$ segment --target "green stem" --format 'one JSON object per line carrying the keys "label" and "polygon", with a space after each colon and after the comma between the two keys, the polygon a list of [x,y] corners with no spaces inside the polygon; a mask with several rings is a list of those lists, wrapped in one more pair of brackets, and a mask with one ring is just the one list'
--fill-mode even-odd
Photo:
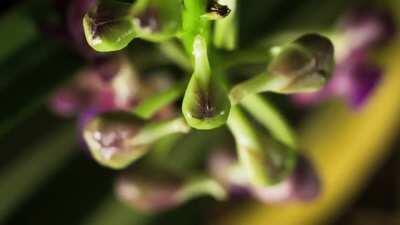
{"label": "green stem", "polygon": [[248,80],[242,82],[234,86],[231,90],[229,94],[230,99],[232,104],[237,104],[241,102],[245,97],[255,94],[263,92],[270,91],[280,90],[282,86],[286,85],[288,81],[284,76],[269,76],[263,72],[262,74],[255,76]]}
{"label": "green stem", "polygon": [[184,5],[183,16],[183,30],[181,36],[183,42],[186,50],[188,54],[191,54],[193,50],[193,44],[195,39],[197,35],[201,35],[204,38],[208,39],[209,33],[209,24],[210,24],[208,20],[202,17],[206,12],[206,0],[183,0]]}
{"label": "green stem", "polygon": [[206,40],[201,36],[199,35],[195,37],[193,53],[195,63],[193,76],[195,76],[198,81],[201,82],[201,87],[205,87],[209,86],[209,84],[211,77],[211,70],[209,61],[208,57],[207,46]]}
{"label": "green stem", "polygon": [[241,104],[254,118],[268,129],[275,138],[281,142],[294,149],[298,148],[297,147],[297,142],[296,138],[295,133],[288,123],[285,120],[274,106],[267,100],[258,95],[251,95],[242,100]]}
{"label": "green stem", "polygon": [[140,131],[130,142],[134,145],[140,146],[154,143],[155,141],[160,139],[171,134],[182,133],[186,133],[190,131],[190,127],[188,126],[183,118],[178,118],[170,120],[159,122],[155,122],[145,126],[144,128],[140,130]]}
{"label": "green stem", "polygon": [[178,198],[180,202],[185,202],[189,200],[193,199],[197,197],[210,195],[216,199],[221,201],[226,199],[227,198],[227,194],[225,189],[215,180],[214,179],[207,176],[201,176],[193,178],[192,178],[185,183],[183,187],[179,192],[177,198]]}
{"label": "green stem", "polygon": [[181,82],[164,91],[155,94],[146,99],[141,103],[133,109],[133,113],[138,116],[145,119],[149,119],[155,115],[158,111],[167,106],[181,97],[185,90],[185,86],[187,82]]}
{"label": "green stem", "polygon": [[167,41],[169,42],[164,42],[160,43],[159,48],[161,52],[162,53],[169,59],[171,60],[179,66],[186,71],[192,71],[193,67],[189,57],[182,50],[176,43],[172,41]]}
{"label": "green stem", "polygon": [[268,171],[265,158],[265,153],[263,145],[255,130],[252,126],[250,122],[243,114],[237,106],[236,107],[232,107],[229,119],[227,124],[235,139],[237,146],[238,155],[240,163],[246,171],[250,181],[253,185],[264,186],[270,184],[271,182],[268,175]]}

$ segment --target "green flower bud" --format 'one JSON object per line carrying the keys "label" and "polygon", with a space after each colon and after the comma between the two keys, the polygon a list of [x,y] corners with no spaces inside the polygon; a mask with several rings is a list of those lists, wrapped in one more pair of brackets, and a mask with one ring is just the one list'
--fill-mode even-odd
{"label": "green flower bud", "polygon": [[182,4],[180,0],[144,0],[148,2],[147,3],[146,7],[136,10],[135,11],[135,28],[137,32],[139,37],[146,40],[159,42],[160,41],[164,41],[173,37],[175,37],[180,30],[182,26]]}
{"label": "green flower bud", "polygon": [[146,125],[144,122],[128,112],[111,112],[107,113],[104,113],[90,121],[84,128],[84,138],[94,159],[102,165],[108,167],[115,169],[120,169],[124,168],[143,155],[148,152],[150,146],[157,140],[170,134],[176,133],[187,132],[189,129],[182,119],[176,119],[169,121],[159,122]]}
{"label": "green flower bud", "polygon": [[299,38],[293,42],[283,47],[272,61],[268,68],[268,73],[272,79],[282,81],[270,90],[271,91],[282,93],[291,93],[310,92],[317,91],[325,85],[331,74],[334,66],[334,48],[330,40],[317,34],[308,34]]}
{"label": "green flower bud", "polygon": [[83,22],[84,32],[89,45],[97,51],[104,52],[120,50],[125,47],[137,36],[137,32],[135,30],[134,20],[132,18],[132,5],[128,3],[113,1],[100,0],[97,4],[94,5],[84,17]]}
{"label": "green flower bud", "polygon": [[215,180],[206,176],[198,176],[185,180],[170,177],[139,174],[128,174],[120,177],[117,181],[115,189],[116,193],[120,200],[135,209],[144,212],[153,213],[168,210],[184,203],[192,199],[202,196],[211,196],[218,200],[224,200],[227,196],[225,189]]}
{"label": "green flower bud", "polygon": [[236,104],[241,101],[244,97],[248,95],[267,91],[285,94],[312,92],[320,90],[327,82],[334,68],[334,48],[330,40],[318,34],[307,34],[288,44],[273,49],[273,58],[268,67],[266,72],[252,78],[237,85],[231,90],[230,97],[232,102]]}
{"label": "green flower bud", "polygon": [[236,142],[239,160],[242,166],[245,170],[250,183],[255,186],[268,186],[279,182],[290,174],[294,166],[296,159],[296,155],[293,149],[278,143],[270,141],[264,141],[256,130],[242,112],[237,107],[233,107],[228,121],[228,125],[234,137]]}
{"label": "green flower bud", "polygon": [[120,50],[125,47],[135,38],[140,38],[152,41],[162,41],[174,37],[181,28],[181,4],[179,0],[171,0],[167,1],[161,0],[139,0],[132,4],[113,0],[101,0],[93,6],[85,16],[83,20],[83,24],[86,38],[89,44],[96,50],[102,52],[115,51]]}
{"label": "green flower bud", "polygon": [[230,107],[230,101],[224,88],[217,79],[215,75],[212,76],[208,59],[206,42],[201,36],[197,36],[194,43],[193,52],[195,63],[195,67],[194,72],[186,90],[183,101],[182,110],[184,116],[189,125],[197,129],[213,129],[222,125],[225,123],[229,115]]}

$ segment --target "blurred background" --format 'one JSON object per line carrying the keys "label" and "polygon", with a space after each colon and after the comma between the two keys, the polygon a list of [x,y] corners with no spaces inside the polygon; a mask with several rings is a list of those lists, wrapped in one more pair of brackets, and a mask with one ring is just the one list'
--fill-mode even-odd
{"label": "blurred background", "polygon": [[[180,225],[213,224],[243,224],[247,225],[266,224],[347,224],[351,225],[400,224],[400,178],[399,125],[400,105],[398,101],[400,93],[400,41],[397,36],[374,52],[372,59],[383,70],[383,78],[364,106],[355,110],[339,99],[329,99],[316,106],[301,109],[288,99],[273,95],[271,98],[299,132],[301,145],[314,163],[323,182],[322,195],[315,201],[308,203],[265,205],[246,199],[224,202],[217,202],[210,198],[199,198],[173,210],[154,215],[140,213],[119,202],[112,191],[117,172],[98,166],[82,148],[76,130],[77,122],[72,118],[67,119],[57,116],[49,106],[50,97],[81,68],[91,60],[78,44],[71,44],[66,33],[68,25],[63,20],[69,0],[1,0],[0,6],[0,224],[44,225],[48,224],[129,225],[174,224]],[[324,1],[314,0],[281,1],[276,0],[240,0],[240,46],[247,46],[259,37],[285,30],[313,30],[333,28],[348,10],[355,8],[378,8],[388,12],[397,26],[400,19],[400,0],[375,1],[349,0]],[[142,49],[152,49],[152,44],[136,41],[128,49],[135,58],[142,59],[142,70],[149,71],[152,61],[165,62],[152,54],[147,61],[140,55]],[[179,72],[179,68],[163,63],[162,68]]]}

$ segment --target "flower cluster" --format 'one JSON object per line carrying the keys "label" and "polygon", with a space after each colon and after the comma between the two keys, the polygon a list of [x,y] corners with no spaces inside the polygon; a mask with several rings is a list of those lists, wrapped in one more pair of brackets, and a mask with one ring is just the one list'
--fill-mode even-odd
{"label": "flower cluster", "polygon": [[[76,44],[85,39],[91,48],[101,53],[102,57],[80,73],[68,84],[56,92],[50,103],[53,110],[63,116],[79,116],[80,132],[92,156],[99,164],[112,169],[123,170],[116,183],[116,195],[124,202],[141,211],[155,212],[173,208],[199,195],[210,195],[219,200],[245,193],[265,203],[300,201],[311,201],[319,195],[321,184],[316,171],[311,162],[299,150],[294,132],[285,120],[261,93],[296,94],[296,100],[305,100],[304,93],[308,96],[318,96],[333,88],[328,82],[339,82],[341,74],[351,74],[341,81],[352,86],[343,91],[357,104],[374,85],[374,79],[379,72],[364,65],[364,53],[358,49],[374,44],[382,38],[371,33],[371,37],[347,53],[333,44],[329,38],[319,33],[304,33],[266,48],[263,57],[265,67],[262,72],[238,83],[228,75],[231,67],[230,57],[237,53],[237,64],[245,63],[247,58],[240,58],[242,49],[238,47],[238,25],[237,0],[138,0],[133,3],[114,0],[92,1],[72,1],[70,7],[78,9],[69,14],[70,31]],[[210,131],[218,128],[229,130],[236,144],[236,153],[229,147],[206,152],[201,168],[186,170],[182,168],[180,160],[170,159],[175,144],[196,130]],[[167,78],[159,74],[150,79],[145,71],[137,69],[135,60],[121,52],[123,48],[137,47],[135,42],[128,46],[135,38],[151,42],[161,50],[159,54],[163,54],[190,76],[179,78]],[[374,26],[364,23],[357,17],[349,19],[357,22],[343,22],[343,36],[353,40],[357,29],[373,29],[358,26]],[[189,142],[179,154],[186,155],[194,154],[194,144]],[[352,65],[344,64],[350,56]],[[374,23],[373,19],[368,19],[367,23]],[[356,73],[364,73],[362,79]],[[342,83],[335,90],[343,88]],[[335,57],[339,64],[335,67]],[[202,148],[209,148],[202,143]]]}

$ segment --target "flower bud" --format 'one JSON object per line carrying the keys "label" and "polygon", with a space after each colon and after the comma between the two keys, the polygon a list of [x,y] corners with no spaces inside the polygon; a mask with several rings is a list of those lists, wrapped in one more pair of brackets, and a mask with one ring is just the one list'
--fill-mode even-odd
{"label": "flower bud", "polygon": [[280,47],[276,47],[272,50],[273,58],[268,67],[266,72],[240,83],[233,87],[230,93],[230,98],[233,104],[237,104],[244,98],[249,95],[267,91],[285,94],[315,92],[322,88],[326,83],[330,77],[334,66],[334,49],[330,40],[318,34],[306,34],[292,42]]}
{"label": "flower bud", "polygon": [[334,49],[332,44],[329,39],[317,34],[308,34],[299,38],[293,42],[281,48],[279,52],[274,58],[268,68],[268,74],[273,81],[274,85],[272,85],[270,91],[281,93],[288,93],[311,92],[319,90],[328,80],[332,72],[334,65]]}
{"label": "flower bud", "polygon": [[130,141],[138,134],[144,124],[144,122],[127,113],[117,112],[111,112],[109,113],[104,113],[88,122],[84,128],[84,138],[90,150],[92,155],[96,161],[105,166],[117,169],[125,167],[131,162],[143,155],[147,151],[148,145],[136,145]]}
{"label": "flower bud", "polygon": [[[181,17],[182,11],[182,4],[180,0],[149,0],[146,6],[139,10],[135,10],[134,17],[135,28],[140,38],[151,41],[163,41],[171,38],[176,36],[182,25]],[[137,6],[140,3],[136,3]]]}
{"label": "flower bud", "polygon": [[312,164],[308,160],[303,157],[299,157],[297,164],[294,170],[292,175],[291,175],[283,181],[273,186],[259,187],[253,187],[252,192],[253,196],[259,200],[265,203],[272,203],[298,201],[310,201],[315,199],[319,195],[321,187],[320,181]]}
{"label": "flower bud", "polygon": [[96,50],[101,52],[116,51],[125,47],[137,36],[131,10],[132,5],[124,2],[100,0],[97,4],[93,5],[85,16],[83,20],[84,32],[89,45]]}
{"label": "flower bud", "polygon": [[212,75],[208,59],[206,42],[203,37],[198,36],[194,42],[193,53],[195,61],[195,67],[194,72],[187,87],[184,97],[182,107],[182,111],[185,118],[189,125],[197,129],[213,129],[223,125],[228,118],[230,109],[230,101],[224,88],[216,77],[216,73]]}
{"label": "flower bud", "polygon": [[206,195],[212,196],[217,200],[224,200],[226,197],[226,191],[216,181],[208,177],[198,176],[183,180],[172,177],[167,178],[163,178],[160,176],[154,176],[135,174],[131,174],[128,176],[122,176],[118,179],[115,190],[119,198],[124,202],[136,209],[145,212],[149,212],[153,213],[167,210],[180,205],[194,198]]}
{"label": "flower bud", "polygon": [[89,12],[85,15],[83,22],[86,38],[89,44],[96,50],[102,52],[115,51],[120,50],[125,47],[135,38],[141,38],[152,41],[162,41],[174,37],[181,27],[181,4],[179,0],[171,0],[167,1],[161,0],[137,1],[133,4],[124,2],[100,0],[100,2],[91,8]]}
{"label": "flower bud", "polygon": [[139,119],[134,115],[127,112],[107,112],[96,117],[87,123],[84,128],[84,138],[94,159],[104,166],[116,169],[120,169],[124,168],[147,152],[152,143],[161,138],[170,134],[177,133],[184,133],[190,131],[182,119],[176,119],[168,121],[162,121],[145,125],[143,121]]}
{"label": "flower bud", "polygon": [[261,187],[273,185],[284,179],[291,173],[296,159],[296,155],[293,149],[282,144],[275,142],[262,139],[259,133],[237,106],[232,108],[229,120],[227,124],[234,137],[236,143],[239,161],[247,176],[250,184],[256,186],[261,186]]}
{"label": "flower bud", "polygon": [[116,194],[120,200],[128,205],[133,208],[142,212],[154,213],[167,210],[176,207],[181,203],[177,197],[180,186],[180,183],[175,181],[171,179],[153,179],[147,176],[133,175],[129,176],[125,175],[119,177],[117,181],[115,186],[115,190]]}

